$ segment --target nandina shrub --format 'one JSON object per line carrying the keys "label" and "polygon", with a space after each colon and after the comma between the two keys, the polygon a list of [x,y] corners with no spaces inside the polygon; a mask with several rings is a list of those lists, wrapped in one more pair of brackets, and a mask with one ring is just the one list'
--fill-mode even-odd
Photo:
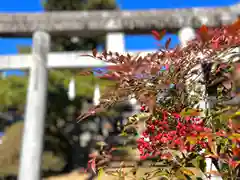
{"label": "nandina shrub", "polygon": [[[172,179],[181,179],[203,177],[203,173],[206,173],[204,158],[209,157],[215,161],[218,171],[209,173],[214,173],[227,179],[233,179],[239,177],[239,152],[238,148],[240,134],[239,133],[238,116],[239,118],[238,105],[234,107],[231,103],[226,106],[223,102],[235,93],[234,98],[238,96],[239,83],[238,68],[238,63],[234,62],[229,58],[223,62],[223,57],[227,54],[235,47],[240,46],[240,19],[232,25],[209,29],[203,25],[197,32],[197,38],[189,42],[187,46],[183,48],[177,47],[173,49],[168,49],[171,39],[168,39],[164,47],[160,47],[160,50],[154,53],[150,53],[144,56],[139,55],[135,56],[129,54],[125,55],[105,51],[100,55],[94,49],[93,56],[108,62],[115,63],[115,66],[109,67],[109,72],[104,76],[116,81],[116,84],[104,92],[99,106],[92,109],[87,113],[80,117],[80,121],[86,118],[91,114],[96,113],[107,109],[117,102],[123,101],[130,95],[134,95],[137,100],[142,104],[142,112],[129,118],[123,129],[123,132],[119,138],[124,136],[132,140],[133,136],[128,129],[133,128],[138,133],[137,146],[142,161],[150,158],[154,167],[158,163],[162,164],[156,171],[147,173],[146,179],[150,177],[166,177]],[[189,79],[194,73],[191,73],[193,68],[197,65],[206,63],[212,64],[204,83],[207,87],[217,91],[217,103],[207,111],[193,106],[199,102],[203,96],[195,89],[196,96],[190,97],[189,90],[186,90],[186,85]],[[105,148],[101,148],[100,152],[94,155],[91,164],[92,169],[103,167],[112,160],[116,160],[113,154],[119,147],[114,147],[106,148],[107,144],[103,143]],[[153,35],[157,40],[161,40],[166,31],[159,32],[153,30]],[[198,80],[191,80],[188,88],[191,90],[200,84]],[[124,159],[122,154],[120,160]],[[130,160],[136,160],[135,157]]]}
{"label": "nandina shrub", "polygon": [[169,127],[169,123],[167,119],[164,118],[160,120],[157,119],[146,122],[147,126],[147,130],[142,133],[142,137],[138,139],[138,148],[140,151],[142,159],[146,158],[150,156],[159,155],[167,148],[173,149],[190,152],[197,152],[207,147],[207,143],[204,139],[200,139],[193,143],[192,142],[186,143],[189,138],[187,137],[196,137],[202,132],[211,132],[211,129],[204,126],[202,120],[198,118],[193,118],[187,117],[183,119],[175,116],[175,122],[177,125],[173,127]]}

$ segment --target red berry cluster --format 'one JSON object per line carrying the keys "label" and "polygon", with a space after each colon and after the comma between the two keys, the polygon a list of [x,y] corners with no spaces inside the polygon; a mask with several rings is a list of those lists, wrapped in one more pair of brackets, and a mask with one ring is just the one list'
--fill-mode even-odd
{"label": "red berry cluster", "polygon": [[176,114],[163,113],[164,115],[162,119],[156,120],[150,120],[146,123],[147,127],[146,131],[142,133],[142,137],[138,138],[138,148],[143,159],[151,156],[155,156],[161,154],[161,150],[167,147],[172,149],[176,149],[188,151],[195,151],[200,150],[207,147],[207,142],[204,141],[204,139],[199,139],[196,143],[192,144],[186,142],[187,137],[196,137],[201,132],[211,132],[211,129],[205,127],[202,119],[195,117],[187,117],[181,118],[180,115]]}

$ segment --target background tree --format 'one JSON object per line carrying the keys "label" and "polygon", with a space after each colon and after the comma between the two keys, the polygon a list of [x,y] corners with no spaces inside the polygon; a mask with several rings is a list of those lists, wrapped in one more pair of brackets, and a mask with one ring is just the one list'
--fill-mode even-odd
{"label": "background tree", "polygon": [[[104,80],[97,79],[92,75],[86,76],[76,75],[81,70],[52,70],[49,72],[48,89],[48,102],[46,122],[46,131],[45,142],[46,142],[44,150],[44,155],[51,156],[51,152],[58,153],[55,159],[59,158],[71,166],[71,157],[67,157],[74,152],[72,145],[65,145],[69,142],[71,142],[71,137],[64,137],[65,133],[63,131],[72,125],[68,122],[67,122],[69,114],[68,109],[69,106],[79,109],[81,109],[83,103],[93,96],[94,86],[95,82],[100,85],[100,90],[104,92],[104,88],[114,83]],[[10,107],[14,107],[23,113],[25,105],[28,80],[28,76],[19,77],[15,76],[11,76],[0,80],[1,89],[0,92],[0,111],[6,112]],[[45,0],[43,6],[46,11],[63,11],[104,10],[112,10],[117,8],[114,0],[87,0],[89,1],[81,0]],[[98,46],[105,46],[105,35],[84,38],[80,37],[74,37],[70,36],[60,36],[52,37],[51,42],[51,51],[77,51],[86,50],[90,51]],[[11,164],[5,164],[5,160],[6,159],[0,160],[0,166],[2,161],[5,168],[1,168],[0,177],[10,175],[15,175],[18,168],[19,146],[20,144],[21,135],[18,135],[19,138],[12,138],[5,144],[8,146],[16,145],[12,154],[5,157],[9,157],[6,161],[12,161],[13,156],[16,157],[13,162],[16,162],[12,168]],[[70,80],[74,75],[76,82],[76,98],[74,101],[70,101],[67,96],[68,85]],[[5,133],[14,137],[19,132],[21,132],[22,127],[22,123],[20,122],[9,127],[12,129],[14,126],[15,130],[9,131],[9,130]],[[19,45],[18,48],[19,53],[31,53],[31,47]],[[0,149],[3,157],[6,152],[7,154],[8,148],[2,146]],[[58,142],[61,151],[53,148],[55,141]],[[64,127],[59,129],[60,122],[65,123]],[[80,130],[75,126],[76,132]],[[54,167],[56,166],[51,164],[50,166]],[[72,168],[68,167],[66,171]],[[51,142],[49,144],[49,136]],[[53,158],[45,158],[49,160]],[[25,75],[28,75],[27,70]],[[57,133],[52,135],[53,132]],[[46,169],[49,169],[47,165]]]}
{"label": "background tree", "polygon": [[[112,10],[116,9],[116,5],[114,0],[46,0],[43,6],[44,6],[45,11],[81,11],[98,10]],[[98,46],[105,46],[105,36],[97,36],[88,38],[76,37],[71,37],[71,35],[67,36],[60,36],[52,37],[52,45],[51,47],[52,51],[64,51],[85,50],[91,50],[97,47]]]}
{"label": "background tree", "polygon": [[[46,172],[48,175],[48,170],[53,171],[59,167],[49,163],[55,158],[61,165],[61,168],[56,170],[56,173],[65,172],[71,170],[72,168],[71,160],[73,159],[71,151],[76,152],[69,143],[72,142],[72,138],[82,132],[79,126],[74,119],[74,116],[69,122],[69,116],[68,107],[72,106],[77,108],[77,110],[81,110],[82,104],[92,98],[93,90],[91,83],[94,79],[99,84],[102,91],[109,85],[109,81],[96,79],[94,76],[77,76],[75,80],[82,83],[76,83],[76,88],[77,96],[75,100],[71,101],[68,98],[67,93],[68,83],[72,73],[62,73],[59,71],[50,71],[49,74],[48,88],[47,111],[45,130],[45,139],[44,156],[46,167]],[[18,168],[19,148],[21,140],[21,135],[17,134],[22,130],[22,126],[16,125],[23,122],[14,123],[10,126],[11,132],[5,125],[7,124],[2,122],[1,125],[1,130],[5,129],[5,137],[7,137],[6,142],[0,146],[1,157],[7,157],[4,159],[0,159],[0,178],[11,175],[15,176]],[[1,89],[0,92],[0,109],[4,112],[8,111],[9,107],[14,107],[23,113],[25,105],[28,81],[28,76],[19,77],[15,76],[11,76],[0,80]],[[75,128],[70,132],[66,132],[72,126]],[[11,155],[9,152],[9,148],[13,150]],[[64,164],[69,166],[64,169]],[[11,162],[14,164],[8,164],[5,162]],[[56,158],[49,156],[54,156],[50,153],[53,153]],[[1,121],[5,121],[5,119],[0,119]],[[54,174],[49,172],[52,176]],[[54,143],[58,145],[57,147]]]}

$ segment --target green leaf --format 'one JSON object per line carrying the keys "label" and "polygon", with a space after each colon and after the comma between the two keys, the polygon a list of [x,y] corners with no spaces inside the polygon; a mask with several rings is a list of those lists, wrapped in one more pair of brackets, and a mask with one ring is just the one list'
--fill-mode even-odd
{"label": "green leaf", "polygon": [[205,159],[202,158],[204,157],[198,156],[197,157],[191,160],[190,163],[192,163],[196,168],[200,168],[201,164],[201,161]]}
{"label": "green leaf", "polygon": [[[191,179],[202,178],[206,178],[206,177],[202,171],[198,168],[188,167],[181,167],[180,169],[181,173],[191,178]],[[180,173],[180,176],[178,176],[179,178],[182,177]]]}
{"label": "green leaf", "polygon": [[238,112],[235,112],[232,116],[231,114],[230,118],[235,119],[239,119],[240,115],[240,114],[239,110]]}
{"label": "green leaf", "polygon": [[103,180],[103,176],[104,172],[103,168],[100,168],[98,171],[98,178],[96,179],[100,180]]}
{"label": "green leaf", "polygon": [[196,144],[197,140],[197,138],[192,136],[187,136],[187,141],[192,145]]}
{"label": "green leaf", "polygon": [[175,174],[174,174],[177,179],[182,180],[187,180],[183,172],[179,169],[179,170],[176,171]]}
{"label": "green leaf", "polygon": [[127,133],[123,131],[119,136],[128,136],[128,134]]}
{"label": "green leaf", "polygon": [[180,114],[182,117],[189,116],[199,116],[201,112],[199,109],[183,109]]}
{"label": "green leaf", "polygon": [[181,170],[181,172],[186,175],[188,176],[192,176],[195,174],[192,172],[193,171],[188,168],[183,167],[179,169]]}
{"label": "green leaf", "polygon": [[239,139],[240,138],[240,134],[238,133],[233,133],[229,136],[228,137],[229,139],[234,140]]}
{"label": "green leaf", "polygon": [[156,171],[158,172],[154,173],[154,175],[150,177],[153,178],[157,177],[161,178],[165,178],[166,180],[170,180],[169,174],[167,172],[163,171]]}

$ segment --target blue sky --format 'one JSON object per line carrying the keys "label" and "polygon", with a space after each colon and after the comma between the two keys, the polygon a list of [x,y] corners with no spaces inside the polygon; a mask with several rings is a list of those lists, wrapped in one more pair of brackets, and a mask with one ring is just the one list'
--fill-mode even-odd
{"label": "blue sky", "polygon": [[[150,9],[174,8],[197,7],[204,7],[224,6],[234,4],[240,1],[238,0],[170,0],[166,1],[162,0],[150,0],[146,1],[142,0],[117,0],[119,7],[124,10],[145,9]],[[41,4],[41,0],[2,0],[0,4],[0,13],[5,12],[3,13],[12,12],[39,12],[43,11]],[[146,36],[125,36],[126,45],[126,49],[133,50],[137,50],[152,49],[156,48],[155,41],[151,35]],[[32,43],[31,39],[24,39],[20,38],[16,39],[4,38],[0,38],[0,55],[9,54],[17,54],[17,45],[31,45]],[[176,45],[178,42],[177,36],[172,36],[172,46]],[[16,72],[9,72],[11,75],[12,73],[16,74]]]}

